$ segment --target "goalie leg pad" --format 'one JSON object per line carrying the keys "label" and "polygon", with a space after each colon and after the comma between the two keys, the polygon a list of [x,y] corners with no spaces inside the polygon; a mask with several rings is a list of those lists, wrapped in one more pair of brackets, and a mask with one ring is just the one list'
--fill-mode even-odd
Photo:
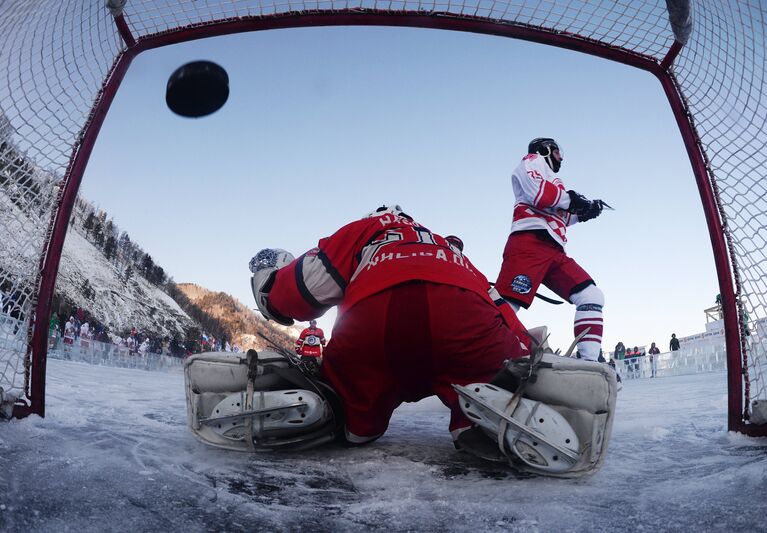
{"label": "goalie leg pad", "polygon": [[253,394],[251,409],[246,408],[248,400],[246,392],[232,394],[223,399],[213,408],[210,417],[198,419],[200,426],[208,427],[214,433],[223,438],[237,442],[246,441],[249,420],[255,446],[267,446],[271,443],[276,443],[279,439],[292,438],[307,434],[320,427],[328,420],[327,405],[319,395],[307,390],[294,389],[292,390],[258,391]]}
{"label": "goalie leg pad", "polygon": [[754,400],[752,403],[750,415],[750,421],[755,424],[767,424],[767,401],[763,400]]}
{"label": "goalie leg pad", "polygon": [[[522,395],[515,398],[512,393],[502,388],[503,383],[470,385],[465,387],[454,386],[460,395],[462,411],[499,444],[499,448],[508,456],[511,466],[521,471],[560,477],[575,477],[596,472],[604,463],[613,425],[617,392],[616,374],[608,365],[545,353],[533,368],[533,377],[527,380]],[[508,364],[519,364],[521,360],[515,360]],[[571,453],[576,453],[576,460],[572,461]],[[542,441],[546,452],[541,452]]]}
{"label": "goalie leg pad", "polygon": [[244,358],[225,352],[198,354],[187,359],[184,369],[187,401],[188,424],[195,437],[207,444],[222,448],[241,451],[267,451],[283,449],[299,450],[313,447],[335,439],[339,418],[325,395],[330,392],[319,387],[312,391],[300,387],[317,385],[305,376],[295,376],[301,373],[282,355],[272,352],[263,352]]}
{"label": "goalie leg pad", "polygon": [[520,462],[530,468],[543,473],[561,473],[569,471],[578,462],[580,447],[578,436],[564,417],[548,405],[525,398],[514,399],[512,393],[489,384],[477,384],[455,387],[461,397],[463,412],[490,437],[497,441],[499,449],[513,462]]}

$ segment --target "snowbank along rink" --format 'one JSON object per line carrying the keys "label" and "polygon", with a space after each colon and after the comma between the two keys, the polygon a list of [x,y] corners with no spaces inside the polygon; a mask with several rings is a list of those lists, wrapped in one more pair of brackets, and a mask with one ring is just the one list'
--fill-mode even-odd
{"label": "snowbank along rink", "polygon": [[385,436],[368,446],[354,449],[330,447],[293,454],[247,454],[214,449],[195,440],[187,428],[182,371],[152,372],[53,359],[48,364],[46,417],[9,421],[0,426],[0,531],[45,531],[470,531],[766,531],[764,494],[767,489],[767,441],[726,432],[726,373],[718,372],[653,379],[625,380],[618,398],[616,425],[606,463],[596,475],[579,481],[523,476],[455,452],[448,431],[448,411],[434,398],[399,407]]}

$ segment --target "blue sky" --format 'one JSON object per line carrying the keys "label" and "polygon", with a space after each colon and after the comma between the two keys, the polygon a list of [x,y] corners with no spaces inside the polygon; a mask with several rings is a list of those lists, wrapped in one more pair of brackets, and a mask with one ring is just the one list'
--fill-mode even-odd
{"label": "blue sky", "polygon": [[[146,52],[135,59],[105,121],[84,178],[82,194],[105,210],[179,282],[192,282],[229,293],[253,307],[247,262],[262,247],[282,247],[298,255],[343,225],[384,203],[398,203],[435,233],[461,235],[469,258],[493,281],[498,274],[514,201],[509,175],[533,137],[550,136],[561,142],[566,160],[559,174],[567,187],[607,201],[617,210],[570,229],[568,251],[594,278],[606,295],[604,346],[610,350],[619,339],[630,346],[655,342],[666,348],[672,331],[681,336],[704,331],[704,308],[712,306],[718,287],[702,209],[685,148],[660,85],[652,75],[618,64],[569,51],[498,37],[435,30],[392,28],[313,28],[250,33],[197,41]],[[201,119],[184,119],[168,111],[163,98],[168,77],[180,64],[197,59],[213,60],[228,70],[231,96],[221,111]],[[572,337],[572,307],[537,302],[519,317],[528,327],[549,324],[554,346],[566,348]],[[334,317],[331,312],[319,322],[329,332]]]}

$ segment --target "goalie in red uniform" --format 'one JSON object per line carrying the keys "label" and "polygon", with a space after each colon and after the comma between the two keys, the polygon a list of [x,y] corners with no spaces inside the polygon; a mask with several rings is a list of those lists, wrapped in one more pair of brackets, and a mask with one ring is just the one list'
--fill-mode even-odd
{"label": "goalie in red uniform", "polygon": [[338,317],[324,353],[321,376],[340,396],[345,412],[345,437],[349,443],[364,443],[376,439],[386,431],[392,413],[398,405],[435,395],[451,410],[450,431],[460,445],[460,435],[473,424],[460,409],[458,396],[452,386],[491,381],[506,361],[528,355],[527,336],[510,305],[492,291],[487,280],[462,253],[459,247],[413,220],[397,206],[383,207],[368,216],[345,226],[296,259],[284,250],[265,249],[251,260],[252,288],[259,309],[265,317],[288,326],[295,320],[309,320],[320,316],[331,306],[338,306]]}
{"label": "goalie in red uniform", "polygon": [[321,360],[323,348],[325,347],[326,341],[323,330],[317,327],[317,320],[310,320],[310,326],[302,331],[296,341],[295,346],[295,350],[298,355],[302,357],[310,357]]}

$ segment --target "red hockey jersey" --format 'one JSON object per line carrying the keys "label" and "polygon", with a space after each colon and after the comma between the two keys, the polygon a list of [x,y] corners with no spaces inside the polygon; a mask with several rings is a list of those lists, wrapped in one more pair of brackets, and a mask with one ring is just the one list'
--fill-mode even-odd
{"label": "red hockey jersey", "polygon": [[321,316],[330,306],[339,305],[339,317],[361,300],[384,289],[412,280],[420,280],[456,286],[479,294],[490,303],[499,306],[507,323],[520,339],[525,340],[524,329],[509,305],[502,300],[494,302],[488,294],[489,284],[484,275],[475,268],[459,249],[410,218],[387,213],[349,223],[331,236],[320,240],[317,246],[278,271],[269,296],[269,305],[280,314],[301,320],[308,320]]}
{"label": "red hockey jersey", "polygon": [[295,345],[295,350],[299,355],[304,356],[321,357],[322,353],[322,347],[326,346],[326,341],[323,330],[321,328],[313,327],[308,327],[303,330],[297,339]]}
{"label": "red hockey jersey", "polygon": [[512,172],[512,185],[516,203],[514,209],[511,232],[534,230],[542,229],[547,231],[555,241],[564,247],[567,241],[566,234],[566,228],[578,221],[577,216],[569,213],[567,209],[570,205],[570,199],[562,182],[554,173],[542,157],[537,154],[529,154],[522,159],[518,167]]}

